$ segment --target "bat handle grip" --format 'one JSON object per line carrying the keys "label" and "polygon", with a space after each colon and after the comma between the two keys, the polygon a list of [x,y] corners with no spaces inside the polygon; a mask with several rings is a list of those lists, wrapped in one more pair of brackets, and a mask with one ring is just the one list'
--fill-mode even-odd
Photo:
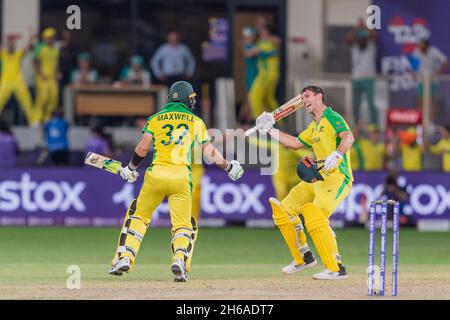
{"label": "bat handle grip", "polygon": [[262,124],[258,124],[260,125],[257,125],[245,131],[245,136],[249,136],[258,130],[262,127]]}

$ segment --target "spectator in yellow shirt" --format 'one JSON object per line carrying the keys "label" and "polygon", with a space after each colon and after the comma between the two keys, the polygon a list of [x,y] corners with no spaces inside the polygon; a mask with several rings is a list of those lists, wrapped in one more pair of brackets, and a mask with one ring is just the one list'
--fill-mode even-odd
{"label": "spectator in yellow shirt", "polygon": [[422,158],[423,148],[416,141],[417,137],[415,127],[410,127],[405,131],[400,131],[399,135],[400,137],[400,149],[402,160],[402,167],[404,171],[422,171]]}
{"label": "spectator in yellow shirt", "polygon": [[[383,170],[384,164],[384,159],[386,152],[386,148],[384,142],[380,141],[380,134],[379,130],[376,125],[369,125],[367,130],[368,132],[369,139],[363,139],[360,143],[363,154],[364,162],[364,170],[371,171],[378,171]],[[353,167],[353,161],[352,164]]]}
{"label": "spectator in yellow shirt", "polygon": [[355,138],[355,141],[352,146],[350,150],[350,158],[353,170],[363,170],[364,168],[364,157],[361,145],[360,130],[357,126],[353,130],[353,134]]}
{"label": "spectator in yellow shirt", "polygon": [[440,127],[440,140],[434,145],[429,148],[430,151],[434,154],[438,154],[442,155],[442,162],[443,170],[446,172],[450,172],[450,124],[448,124]]}

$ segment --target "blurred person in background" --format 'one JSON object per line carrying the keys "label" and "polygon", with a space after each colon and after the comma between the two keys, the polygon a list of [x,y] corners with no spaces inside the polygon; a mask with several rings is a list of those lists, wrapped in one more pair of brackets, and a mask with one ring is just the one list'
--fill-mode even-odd
{"label": "blurred person in background", "polygon": [[84,84],[92,84],[98,82],[98,71],[91,69],[91,63],[90,54],[86,52],[83,52],[78,55],[78,60],[77,62],[78,68],[72,71],[70,78],[70,83],[79,85]]}
{"label": "blurred person in background", "polygon": [[73,43],[70,31],[64,30],[62,33],[62,38],[60,44],[60,59],[59,64],[61,73],[60,84],[60,88],[64,88],[68,83],[73,83],[72,78],[73,68],[77,63],[77,55],[79,51],[77,46]]}
{"label": "blurred person in background", "polygon": [[84,147],[85,155],[90,152],[92,152],[103,155],[107,157],[112,157],[111,147],[104,131],[103,127],[99,126],[95,126],[91,128],[91,136],[87,139]]}
{"label": "blurred person in background", "polygon": [[351,48],[352,74],[353,106],[354,121],[356,125],[361,125],[360,121],[361,99],[362,94],[365,93],[369,109],[370,117],[369,123],[376,124],[378,123],[378,115],[376,107],[374,103],[374,87],[376,72],[376,52],[377,50],[375,42],[377,37],[375,32],[366,28],[364,21],[360,18],[356,27],[347,35],[346,39],[347,43]]}
{"label": "blurred person in background", "polygon": [[35,105],[38,122],[46,122],[54,112],[58,105],[59,89],[58,82],[61,77],[59,69],[59,59],[60,49],[55,45],[56,31],[54,28],[45,28],[42,33],[42,42],[38,44],[35,50],[35,60],[34,58],[36,75],[36,98]]}
{"label": "blurred person in background", "polygon": [[19,49],[16,48],[16,41],[19,35],[10,34],[6,38],[6,46],[2,47],[0,54],[1,67],[0,86],[0,115],[12,95],[14,95],[23,109],[28,124],[32,125],[36,124],[35,112],[30,92],[25,81],[21,68],[21,64],[24,56],[28,51],[32,49],[36,37],[31,35],[28,43],[25,48]]}
{"label": "blurred person in background", "polygon": [[105,80],[111,82],[116,76],[117,68],[119,65],[119,54],[118,50],[116,46],[111,39],[111,35],[107,31],[102,28],[100,28],[96,33],[97,42],[93,45],[92,50],[93,59],[95,62],[100,75],[106,78]]}
{"label": "blurred person in background", "polygon": [[[400,186],[399,187],[397,174],[393,172],[389,172],[387,176],[385,182],[383,191],[381,195],[387,199],[385,200],[394,200],[399,202],[399,211],[400,217],[399,221],[400,225],[405,226],[416,226],[412,216],[404,215],[404,208],[408,201],[408,194],[406,189]],[[391,212],[388,218],[393,219]]]}
{"label": "blurred person in background", "polygon": [[196,67],[196,61],[187,45],[180,43],[180,37],[178,31],[170,31],[167,35],[167,42],[159,47],[151,58],[150,63],[151,68],[154,75],[160,82],[168,85],[181,80],[188,80],[192,78]]}
{"label": "blurred person in background", "polygon": [[450,124],[447,124],[440,127],[440,139],[435,145],[429,146],[427,143],[427,147],[433,154],[442,155],[442,167],[444,172],[450,172]]}
{"label": "blurred person in background", "polygon": [[248,98],[248,94],[255,79],[258,71],[257,66],[258,49],[256,48],[257,34],[256,29],[252,27],[245,27],[242,32],[243,42],[243,50],[245,69],[245,79],[246,91],[244,99],[239,114],[239,119],[246,122],[249,122],[253,120],[253,118]]}
{"label": "blurred person in background", "polygon": [[362,151],[363,151],[364,163],[363,169],[367,171],[380,171],[384,169],[384,161],[386,153],[386,148],[384,142],[380,140],[380,131],[376,125],[371,124],[367,128],[368,135],[368,139],[362,139],[360,143]]}
{"label": "blurred person in background", "polygon": [[355,140],[350,151],[350,158],[353,170],[363,170],[364,168],[364,156],[363,151],[361,145],[361,141],[362,139],[360,135],[360,130],[358,126],[355,126],[355,128],[353,128],[353,133]]}
{"label": "blurred person in background", "polygon": [[418,101],[417,109],[422,110],[423,103],[424,81],[425,78],[429,78],[431,81],[430,85],[431,97],[430,121],[433,122],[435,117],[435,102],[438,92],[438,77],[446,72],[449,66],[449,62],[447,57],[440,50],[434,46],[430,45],[430,41],[427,39],[422,39],[413,53],[413,57],[417,59],[416,78],[418,81],[417,91]]}
{"label": "blurred person in background", "polygon": [[18,148],[16,139],[8,124],[2,121],[0,124],[0,148],[1,152],[0,161],[0,169],[5,169],[14,167],[16,164],[16,159],[18,152]]}
{"label": "blurred person in background", "polygon": [[422,159],[423,147],[417,143],[417,137],[416,130],[414,127],[410,127],[405,130],[401,130],[398,134],[399,143],[396,144],[397,151],[396,149],[394,154],[398,154],[400,148],[400,152],[402,161],[402,168],[404,171],[413,172],[421,171],[423,166]]}
{"label": "blurred person in background", "polygon": [[248,95],[250,106],[252,110],[253,119],[265,111],[271,112],[279,106],[279,103],[276,97],[276,92],[278,84],[280,72],[279,51],[280,39],[271,33],[270,28],[263,17],[259,17],[256,21],[256,27],[258,34],[258,39],[256,43],[256,48],[251,50],[257,52],[257,67],[258,71],[256,77],[253,82]]}
{"label": "blurred person in background", "polygon": [[58,166],[64,165],[68,165],[69,161],[69,144],[67,136],[68,132],[68,124],[64,119],[62,111],[59,109],[54,111],[49,121],[45,123],[44,128],[43,126],[48,153],[53,163]]}
{"label": "blurred person in background", "polygon": [[144,69],[144,59],[139,55],[133,55],[130,59],[130,65],[123,67],[121,73],[120,80],[121,84],[128,85],[136,85],[146,87],[150,87],[150,72]]}

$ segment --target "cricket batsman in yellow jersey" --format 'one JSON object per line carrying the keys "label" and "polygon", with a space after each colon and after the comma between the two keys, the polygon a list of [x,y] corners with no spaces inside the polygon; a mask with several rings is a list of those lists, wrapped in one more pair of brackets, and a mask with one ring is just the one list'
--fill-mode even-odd
{"label": "cricket batsman in yellow jersey", "polygon": [[[191,151],[195,143],[201,144],[203,152],[208,159],[227,172],[229,177],[234,181],[242,177],[243,169],[236,160],[229,162],[211,144],[204,122],[198,117],[192,113],[196,100],[196,95],[191,85],[185,81],[177,81],[169,89],[168,103],[164,109],[149,118],[143,130],[142,138],[136,147],[130,163],[122,169],[120,174],[124,180],[131,183],[135,182],[138,176],[137,168],[147,153],[152,143],[154,147],[153,160],[151,165],[146,171],[143,185],[140,191],[138,198],[133,201],[128,209],[120,235],[117,249],[113,259],[110,275],[120,275],[130,271],[135,261],[141,242],[150,223],[153,211],[167,196],[169,205],[172,227],[172,251],[173,255],[171,267],[175,282],[186,282],[190,266],[190,262],[196,238],[196,222],[191,219],[192,196]],[[203,159],[193,159],[198,163]]]}
{"label": "cricket batsman in yellow jersey", "polygon": [[350,149],[354,141],[353,135],[344,119],[340,115],[325,104],[325,96],[323,90],[316,86],[307,86],[302,91],[302,97],[306,111],[313,116],[313,120],[307,128],[296,137],[272,128],[275,121],[270,113],[264,113],[258,117],[257,123],[263,123],[262,133],[267,133],[286,147],[297,149],[307,146],[311,146],[314,152],[317,164],[323,164],[323,168],[318,171],[323,173],[321,179],[313,183],[304,181],[297,184],[281,202],[274,198],[269,198],[272,208],[274,221],[283,236],[293,258],[293,262],[282,269],[284,274],[291,274],[316,265],[315,259],[307,258],[303,253],[309,251],[299,214],[303,216],[306,228],[318,252],[325,267],[324,271],[313,275],[314,279],[324,280],[347,279],[346,268],[342,265],[334,232],[329,225],[329,218],[342,200],[348,195],[352,185],[353,177],[350,162]]}

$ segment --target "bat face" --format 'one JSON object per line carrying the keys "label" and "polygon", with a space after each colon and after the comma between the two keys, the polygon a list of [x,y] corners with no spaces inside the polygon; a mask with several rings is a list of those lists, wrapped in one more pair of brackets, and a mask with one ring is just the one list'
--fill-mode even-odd
{"label": "bat face", "polygon": [[274,111],[273,112],[274,119],[277,121],[284,118],[289,115],[296,111],[298,109],[302,107],[303,107],[303,102],[301,96],[302,95],[297,95],[297,96],[290,100]]}
{"label": "bat face", "polygon": [[89,152],[85,160],[85,164],[116,174],[120,171],[119,170],[122,166],[121,162],[112,159],[95,153],[93,152]]}

